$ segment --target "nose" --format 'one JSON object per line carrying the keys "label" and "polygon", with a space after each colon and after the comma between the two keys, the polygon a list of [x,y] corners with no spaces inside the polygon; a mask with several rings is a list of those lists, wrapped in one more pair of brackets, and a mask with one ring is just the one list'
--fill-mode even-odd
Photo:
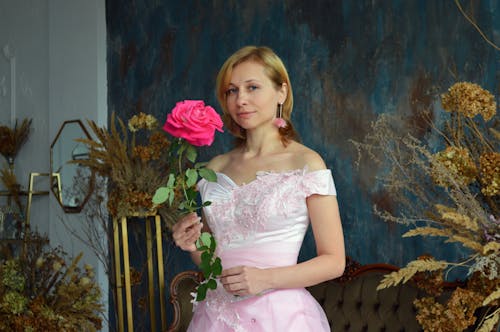
{"label": "nose", "polygon": [[236,96],[236,103],[238,106],[242,106],[247,104],[247,96],[245,92],[243,91],[238,91],[237,95]]}

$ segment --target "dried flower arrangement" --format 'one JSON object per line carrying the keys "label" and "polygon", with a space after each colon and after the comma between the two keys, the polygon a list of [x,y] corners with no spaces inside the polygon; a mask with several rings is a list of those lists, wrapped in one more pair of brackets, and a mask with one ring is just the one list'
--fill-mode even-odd
{"label": "dried flower arrangement", "polygon": [[100,289],[94,280],[94,273],[91,266],[85,265],[82,272],[78,265],[82,255],[77,256],[68,266],[66,262],[66,254],[59,248],[52,248],[48,246],[48,239],[35,234],[30,234],[26,238],[22,252],[17,258],[1,256],[0,265],[0,331],[97,331],[101,329],[103,308]]}
{"label": "dried flower arrangement", "polygon": [[[173,222],[172,214],[168,206],[162,206],[158,208],[152,203],[152,198],[157,188],[166,182],[170,173],[169,150],[170,142],[160,128],[157,119],[153,116],[142,112],[131,117],[127,125],[112,113],[109,129],[99,127],[92,121],[87,121],[97,140],[84,139],[78,140],[89,146],[89,160],[78,160],[77,162],[88,167],[97,174],[108,180],[108,201],[107,205],[109,213],[114,217],[121,217],[156,212],[160,214],[169,225]],[[136,135],[140,130],[144,130],[144,135]],[[119,130],[115,123],[118,122]]]}
{"label": "dried flower arrangement", "polygon": [[15,158],[21,148],[27,141],[31,128],[32,119],[24,119],[19,127],[17,120],[13,129],[4,125],[0,125],[0,154],[2,154],[7,162],[8,167],[0,169],[0,182],[9,194],[9,199],[13,200],[17,209],[13,208],[10,203],[7,206],[0,209],[0,219],[1,229],[4,229],[3,225],[5,214],[10,214],[16,221],[16,237],[20,237],[23,231],[22,229],[24,224],[23,220],[24,208],[20,198],[21,187],[17,180],[14,170],[14,164]]}
{"label": "dried flower arrangement", "polygon": [[7,161],[12,168],[14,160],[18,153],[20,149],[26,142],[29,136],[32,120],[33,119],[24,119],[18,127],[17,119],[14,128],[3,125],[0,126],[0,154],[2,154]]}
{"label": "dried flower arrangement", "polygon": [[[500,122],[496,114],[497,105],[492,94],[475,83],[459,82],[450,87],[447,93],[441,96],[442,108],[448,112],[434,119],[428,111],[425,117],[432,133],[430,137],[418,140],[412,133],[402,137],[401,128],[396,128],[391,115],[381,115],[373,125],[372,132],[363,143],[355,143],[359,149],[367,151],[374,161],[390,169],[382,180],[392,201],[398,205],[398,209],[374,207],[375,213],[384,220],[406,225],[412,228],[403,237],[423,236],[442,237],[448,242],[461,244],[465,249],[466,259],[457,263],[426,256],[410,262],[398,271],[387,275],[378,288],[385,288],[412,280],[417,282],[430,295],[416,300],[417,319],[425,331],[461,331],[473,325],[481,332],[490,331],[497,326],[500,316],[500,141],[499,129]],[[467,280],[464,285],[455,289],[445,304],[437,300],[443,290],[442,282],[451,270],[460,267],[467,269]],[[476,321],[475,311],[481,308],[485,310],[480,321]]]}
{"label": "dried flower arrangement", "polygon": [[9,192],[10,196],[18,208],[19,213],[20,212],[24,211],[23,205],[21,201],[20,196],[21,187],[17,180],[17,178],[13,170],[9,168],[5,168],[0,170],[0,181],[4,186],[7,190]]}

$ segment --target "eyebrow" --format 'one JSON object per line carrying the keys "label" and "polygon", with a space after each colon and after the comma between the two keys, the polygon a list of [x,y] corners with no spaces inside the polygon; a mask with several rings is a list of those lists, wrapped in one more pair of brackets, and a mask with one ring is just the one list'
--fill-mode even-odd
{"label": "eyebrow", "polygon": [[[251,78],[251,79],[246,80],[241,83],[244,84],[255,82],[258,83],[263,83],[260,80]],[[235,83],[231,82],[229,82],[229,85],[238,86]]]}

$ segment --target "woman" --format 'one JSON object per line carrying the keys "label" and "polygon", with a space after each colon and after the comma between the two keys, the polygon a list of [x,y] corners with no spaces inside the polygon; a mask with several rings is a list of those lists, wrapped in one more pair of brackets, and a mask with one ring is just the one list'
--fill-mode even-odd
{"label": "woman", "polygon": [[[222,107],[226,126],[237,138],[237,146],[231,151],[216,157],[206,166],[217,173],[217,182],[200,181],[198,187],[203,200],[212,202],[204,211],[205,223],[194,213],[183,218],[173,228],[173,240],[181,248],[190,252],[195,263],[200,264],[200,255],[194,244],[202,231],[211,231],[218,243],[217,254],[222,260],[223,269],[218,289],[208,292],[206,300],[195,304],[195,310],[189,331],[331,331],[321,307],[304,288],[340,276],[343,272],[345,264],[344,242],[333,177],[322,159],[316,152],[297,142],[295,132],[290,121],[293,104],[292,90],[287,71],[279,57],[270,48],[248,46],[239,50],[224,62],[217,79],[217,97]],[[297,256],[310,221],[314,235],[318,256],[297,265]]]}

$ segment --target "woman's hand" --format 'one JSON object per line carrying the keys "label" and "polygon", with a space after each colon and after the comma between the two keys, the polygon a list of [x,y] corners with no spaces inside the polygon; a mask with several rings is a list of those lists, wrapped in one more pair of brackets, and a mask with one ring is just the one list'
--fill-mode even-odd
{"label": "woman's hand", "polygon": [[239,266],[223,270],[220,277],[220,281],[227,292],[233,295],[241,296],[252,295],[257,295],[269,288],[266,279],[266,270],[253,267],[243,266]]}
{"label": "woman's hand", "polygon": [[173,225],[172,229],[172,233],[173,239],[176,245],[182,249],[189,252],[194,252],[197,250],[196,245],[196,240],[200,237],[203,224],[201,222],[201,218],[197,214],[193,212],[188,214],[183,217]]}

